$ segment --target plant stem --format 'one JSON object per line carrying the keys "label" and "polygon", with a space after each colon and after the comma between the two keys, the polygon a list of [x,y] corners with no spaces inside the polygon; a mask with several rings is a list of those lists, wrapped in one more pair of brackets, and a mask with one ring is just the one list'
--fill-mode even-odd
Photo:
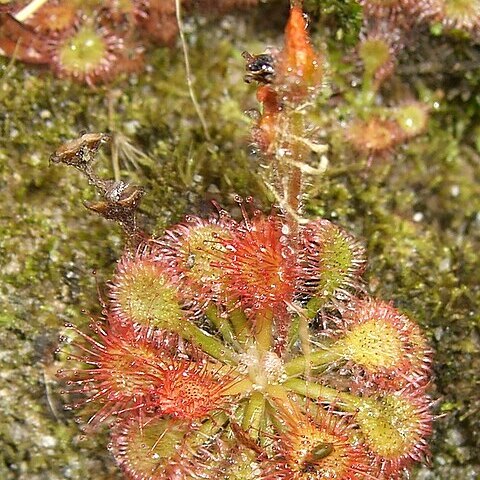
{"label": "plant stem", "polygon": [[259,392],[254,392],[251,396],[246,407],[243,418],[242,423],[242,428],[249,433],[252,438],[256,439],[260,432],[260,428],[264,414],[265,410],[265,398],[263,394]]}
{"label": "plant stem", "polygon": [[211,439],[223,426],[228,420],[227,414],[223,412],[219,412],[210,419],[205,422],[200,426],[198,430],[194,430],[191,435],[191,437],[187,440],[190,448],[195,449],[204,443],[211,440]]}
{"label": "plant stem", "polygon": [[269,351],[273,343],[273,310],[267,310],[264,312],[259,313],[255,319],[254,330],[256,340],[260,351]]}
{"label": "plant stem", "polygon": [[224,345],[221,341],[207,333],[189,321],[183,321],[178,331],[178,333],[185,339],[191,341],[202,349],[206,353],[216,359],[228,364],[235,364],[235,352],[228,347]]}
{"label": "plant stem", "polygon": [[236,339],[242,344],[246,343],[249,337],[250,330],[249,329],[248,320],[244,312],[239,308],[233,308],[229,315],[230,320],[234,330]]}
{"label": "plant stem", "polygon": [[293,378],[286,381],[283,385],[286,388],[294,392],[313,399],[320,399],[323,401],[339,405],[347,411],[351,412],[355,412],[357,408],[363,404],[362,399],[354,395],[345,392],[341,392],[333,388],[306,381],[299,379]]}
{"label": "plant stem", "polygon": [[245,377],[240,380],[236,382],[234,382],[231,386],[221,392],[223,396],[227,396],[240,394],[245,394],[252,390],[253,384],[250,378]]}
{"label": "plant stem", "polygon": [[308,354],[294,358],[285,365],[285,372],[290,377],[304,373],[306,370],[311,369],[335,362],[342,358],[338,353],[330,349],[326,350],[318,350]]}
{"label": "plant stem", "polygon": [[324,306],[326,302],[326,298],[316,297],[312,297],[308,302],[306,306],[305,311],[306,316],[310,319],[314,319],[320,309]]}
{"label": "plant stem", "polygon": [[225,341],[227,342],[238,350],[241,348],[237,340],[235,335],[231,324],[228,318],[223,318],[218,314],[218,310],[212,303],[205,311],[207,317],[222,335]]}
{"label": "plant stem", "polygon": [[19,22],[23,22],[33,15],[36,11],[44,5],[48,0],[33,0],[28,4],[13,17]]}

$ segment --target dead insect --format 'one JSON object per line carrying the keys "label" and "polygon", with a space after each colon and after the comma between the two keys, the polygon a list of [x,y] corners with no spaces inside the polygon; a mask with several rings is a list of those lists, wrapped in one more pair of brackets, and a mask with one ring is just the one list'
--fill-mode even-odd
{"label": "dead insect", "polygon": [[85,133],[81,137],[66,142],[57,149],[50,157],[50,162],[55,163],[62,163],[73,166],[77,168],[82,169],[93,160],[100,146],[110,141],[110,135],[103,133]]}
{"label": "dead insect", "polygon": [[324,442],[318,444],[307,454],[303,460],[302,465],[302,472],[306,473],[314,471],[318,462],[330,455],[333,451],[334,447],[332,443],[322,443]]}
{"label": "dead insect", "polygon": [[245,75],[244,80],[248,83],[255,81],[265,84],[271,83],[275,74],[274,59],[272,55],[267,53],[257,55],[253,55],[245,51],[241,55],[246,61],[246,69],[248,73]]}

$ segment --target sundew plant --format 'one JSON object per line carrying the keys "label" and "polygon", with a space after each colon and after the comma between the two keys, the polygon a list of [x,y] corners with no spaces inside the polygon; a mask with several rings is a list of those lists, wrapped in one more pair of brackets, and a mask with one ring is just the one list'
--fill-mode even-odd
{"label": "sundew plant", "polygon": [[[428,458],[428,441],[432,428],[432,403],[427,392],[431,377],[432,352],[420,327],[386,299],[370,297],[362,280],[367,261],[363,244],[340,226],[324,218],[307,219],[303,211],[304,173],[313,144],[308,137],[308,115],[325,86],[327,63],[311,43],[301,2],[292,1],[282,46],[255,53],[244,52],[247,82],[255,84],[260,110],[253,114],[253,140],[258,158],[268,172],[265,185],[275,201],[268,214],[256,209],[254,199],[235,197],[241,214],[236,218],[214,202],[209,216],[190,216],[155,237],[139,229],[135,214],[144,190],[126,182],[100,179],[92,164],[98,149],[109,140],[106,134],[89,133],[60,147],[52,156],[52,162],[70,165],[81,171],[102,196],[101,200],[87,204],[88,208],[120,223],[127,235],[126,247],[107,286],[101,317],[92,319],[89,332],[70,324],[59,353],[63,366],[58,373],[70,409],[77,409],[87,436],[107,428],[110,437],[108,448],[125,477],[132,480],[181,479],[335,480],[374,479],[392,480],[404,478],[413,465]],[[350,129],[352,142],[372,154],[394,122],[378,118],[373,125],[358,122]],[[410,112],[398,117],[395,131],[407,130],[423,111],[415,105]],[[373,88],[383,65],[366,62]],[[370,52],[383,44],[377,42],[363,48],[365,58],[379,58]]]}

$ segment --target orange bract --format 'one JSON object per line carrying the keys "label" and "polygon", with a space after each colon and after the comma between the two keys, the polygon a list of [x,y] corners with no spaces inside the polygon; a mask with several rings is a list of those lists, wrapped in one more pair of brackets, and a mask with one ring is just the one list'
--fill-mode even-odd
{"label": "orange bract", "polygon": [[307,95],[309,89],[317,87],[321,82],[323,72],[321,68],[320,61],[311,44],[307,29],[307,24],[306,19],[301,8],[297,6],[293,6],[290,11],[290,16],[285,31],[285,43],[283,51],[280,54],[278,64],[278,75],[275,81],[275,86],[279,88],[286,96],[296,101],[300,100]]}

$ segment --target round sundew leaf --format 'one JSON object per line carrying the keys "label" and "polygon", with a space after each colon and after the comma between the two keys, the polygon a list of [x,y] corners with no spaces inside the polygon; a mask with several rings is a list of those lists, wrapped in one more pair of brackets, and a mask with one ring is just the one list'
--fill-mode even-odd
{"label": "round sundew leaf", "polygon": [[355,386],[364,389],[374,386],[385,388],[399,388],[409,385],[421,386],[427,383],[430,375],[431,351],[418,325],[389,304],[380,300],[368,298],[361,299],[353,299],[343,315],[342,324],[337,333],[341,335],[331,349],[348,362],[347,367],[351,368]]}
{"label": "round sundew leaf", "polygon": [[113,280],[110,295],[113,305],[113,310],[120,319],[155,328],[167,329],[176,331],[184,318],[183,306],[180,301],[179,289],[165,267],[160,263],[145,259],[132,258],[122,262]]}
{"label": "round sundew leaf", "polygon": [[348,291],[353,289],[360,284],[360,276],[364,269],[365,263],[365,256],[363,247],[350,235],[334,224],[325,219],[321,219],[307,225],[303,232],[303,240],[306,252],[303,264],[303,272],[305,288],[313,297],[329,300],[339,295],[343,297]]}
{"label": "round sundew leaf", "polygon": [[376,462],[381,469],[389,474],[398,473],[415,461],[417,461],[426,455],[428,450],[426,440],[431,433],[432,416],[429,410],[430,400],[421,389],[416,391],[407,391],[386,393],[371,399],[364,399],[359,405],[355,419],[360,427],[364,440],[370,451],[374,454]]}
{"label": "round sundew leaf", "polygon": [[389,44],[384,40],[377,38],[367,39],[360,44],[359,55],[363,62],[366,70],[370,74],[374,74],[377,70],[383,66],[389,61],[391,56]]}
{"label": "round sundew leaf", "polygon": [[[174,474],[179,474],[186,469],[188,462],[180,453],[185,437],[191,429],[188,423],[166,418],[158,417],[152,418],[142,423],[139,418],[135,417],[126,422],[117,424],[112,433],[111,449],[116,461],[129,478],[147,480],[162,480]],[[185,477],[172,477],[176,479]]]}
{"label": "round sundew leaf", "polygon": [[103,37],[96,30],[93,26],[85,25],[80,28],[75,34],[64,43],[59,52],[59,58],[62,64],[73,72],[77,71],[87,73],[91,70],[95,69],[102,61],[107,52],[107,46]]}

